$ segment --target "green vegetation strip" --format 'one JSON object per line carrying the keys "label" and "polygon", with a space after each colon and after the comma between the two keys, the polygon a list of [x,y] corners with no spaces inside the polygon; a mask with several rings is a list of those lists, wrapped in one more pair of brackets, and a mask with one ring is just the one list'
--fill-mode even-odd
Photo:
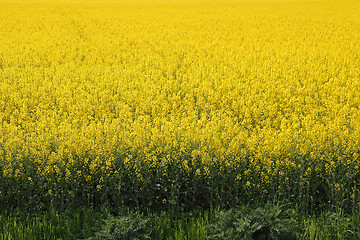
{"label": "green vegetation strip", "polygon": [[175,240],[186,239],[207,239],[211,240],[230,239],[305,239],[309,240],[332,239],[360,239],[360,211],[345,214],[341,209],[324,211],[315,215],[306,214],[288,205],[265,204],[265,205],[246,205],[226,210],[197,211],[176,213],[170,211],[164,212],[141,213],[125,209],[119,209],[111,212],[107,209],[98,210],[84,209],[68,210],[61,212],[54,210],[44,213],[27,213],[16,211],[9,213],[1,213],[0,218],[0,240],[6,240],[65,239],[107,240],[146,239],[171,239]]}

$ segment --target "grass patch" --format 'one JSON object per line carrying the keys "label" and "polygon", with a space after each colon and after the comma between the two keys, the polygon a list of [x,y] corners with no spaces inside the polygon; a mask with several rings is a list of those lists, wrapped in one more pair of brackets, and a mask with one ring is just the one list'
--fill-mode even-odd
{"label": "grass patch", "polygon": [[360,212],[346,213],[340,209],[324,211],[315,215],[310,215],[290,205],[268,204],[253,204],[240,206],[227,210],[214,210],[183,212],[166,211],[141,213],[137,211],[131,211],[124,207],[111,212],[107,209],[73,209],[60,212],[53,209],[49,212],[28,214],[24,212],[16,211],[0,214],[0,240],[75,239],[97,240],[138,239],[174,240],[197,239],[203,240],[248,239],[260,240],[265,239],[286,239],[321,240],[360,239]]}

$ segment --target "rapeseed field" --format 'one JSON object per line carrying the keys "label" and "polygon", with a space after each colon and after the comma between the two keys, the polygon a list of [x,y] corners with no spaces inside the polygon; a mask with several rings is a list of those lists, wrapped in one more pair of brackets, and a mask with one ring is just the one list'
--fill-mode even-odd
{"label": "rapeseed field", "polygon": [[307,1],[262,1],[258,0],[230,1],[60,1],[0,1],[0,208],[28,207],[42,209],[72,205],[94,206],[124,204],[132,206],[189,208],[219,206],[227,207],[237,203],[285,199],[306,207],[315,208],[322,204],[349,207],[359,204],[360,118],[360,1]]}

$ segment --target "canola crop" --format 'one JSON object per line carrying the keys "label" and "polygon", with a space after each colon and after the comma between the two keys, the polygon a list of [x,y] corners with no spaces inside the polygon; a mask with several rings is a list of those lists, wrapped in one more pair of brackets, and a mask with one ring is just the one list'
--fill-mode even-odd
{"label": "canola crop", "polygon": [[86,204],[94,206],[105,204],[127,204],[139,206],[173,206],[186,207],[219,205],[224,206],[245,201],[284,198],[310,207],[326,201],[336,205],[345,199],[353,204],[358,203],[360,146],[360,1],[258,1],[173,1],[135,2],[118,0],[105,2],[95,1],[60,2],[50,1],[0,2],[0,201],[3,207],[32,206],[44,208],[48,205]]}

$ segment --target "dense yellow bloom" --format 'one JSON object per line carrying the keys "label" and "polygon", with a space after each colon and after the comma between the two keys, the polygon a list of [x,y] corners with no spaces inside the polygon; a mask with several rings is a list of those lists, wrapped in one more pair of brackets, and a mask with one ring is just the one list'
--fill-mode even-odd
{"label": "dense yellow bloom", "polygon": [[237,171],[232,177],[243,188],[264,188],[276,183],[288,188],[295,177],[307,182],[314,174],[332,180],[339,171],[339,166],[346,166],[348,179],[359,173],[360,123],[360,1],[250,1],[159,1],[151,3],[134,3],[130,1],[117,0],[106,2],[96,1],[71,3],[64,1],[0,3],[0,174],[5,179],[28,179],[29,183],[36,179],[25,172],[34,167],[36,175],[46,178],[63,179],[69,183],[79,181],[100,181],[93,186],[100,192],[107,183],[120,193],[121,185],[110,177],[126,169],[140,181],[146,181],[145,167],[152,175],[166,176],[172,163],[189,175],[192,170],[195,177],[213,179],[214,174]]}

